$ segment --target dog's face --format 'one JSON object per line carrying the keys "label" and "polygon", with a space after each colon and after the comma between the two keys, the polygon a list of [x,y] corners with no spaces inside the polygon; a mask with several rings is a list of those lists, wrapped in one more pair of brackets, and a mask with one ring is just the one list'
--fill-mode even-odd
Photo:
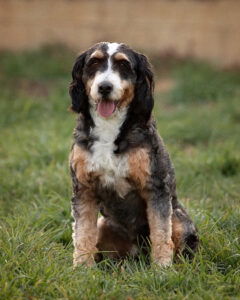
{"label": "dog's face", "polygon": [[128,105],[130,101],[132,101],[134,94],[134,86],[137,78],[136,73],[134,70],[134,59],[128,54],[124,51],[124,47],[116,43],[110,44],[101,44],[87,56],[85,66],[83,70],[83,80],[85,84],[90,103],[97,108],[98,113],[103,117],[110,117],[116,110]]}
{"label": "dog's face", "polygon": [[[111,118],[117,111],[130,106],[134,102],[139,102],[138,106],[142,107],[146,106],[146,109],[152,109],[153,76],[148,62],[145,56],[134,51],[124,44],[112,43],[99,43],[79,56],[73,68],[72,74],[73,80],[70,87],[70,94],[72,98],[72,109],[77,112],[85,113],[91,107],[97,110],[100,117],[105,118]],[[142,99],[136,99],[140,97]]]}

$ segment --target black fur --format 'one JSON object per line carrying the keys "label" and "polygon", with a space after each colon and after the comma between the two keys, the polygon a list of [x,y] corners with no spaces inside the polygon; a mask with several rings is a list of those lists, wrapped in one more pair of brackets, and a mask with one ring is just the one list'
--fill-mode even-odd
{"label": "black fur", "polygon": [[[72,102],[71,106],[71,110],[77,113],[81,113],[85,120],[83,129],[87,136],[89,135],[90,128],[95,125],[94,124],[92,118],[89,111],[89,105],[88,98],[83,80],[83,73],[87,52],[84,52],[77,58],[73,67],[72,74],[72,82],[70,83],[69,92]],[[85,142],[86,144],[86,140],[85,138]]]}
{"label": "black fur", "polygon": [[72,104],[71,109],[76,112],[78,113],[82,112],[85,116],[88,111],[89,111],[89,107],[88,98],[85,90],[85,86],[82,79],[83,73],[83,68],[85,63],[86,53],[85,51],[83,54],[82,54],[77,58],[72,71],[72,81],[70,85],[69,92],[72,100]]}

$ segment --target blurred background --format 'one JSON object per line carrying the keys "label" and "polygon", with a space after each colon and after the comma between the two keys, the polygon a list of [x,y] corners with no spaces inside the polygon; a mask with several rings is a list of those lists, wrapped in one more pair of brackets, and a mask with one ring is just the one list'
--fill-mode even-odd
{"label": "blurred background", "polygon": [[[170,299],[211,299],[226,299],[239,296],[239,243],[240,221],[239,217],[240,169],[240,0],[232,0],[85,0],[0,0],[0,219],[1,265],[0,298],[5,299],[51,299],[78,299],[79,292],[86,291],[86,299],[99,299],[104,291],[106,299],[131,299],[159,299],[159,288],[163,298]],[[167,274],[155,280],[151,270],[143,269],[148,273],[129,271],[103,279],[101,272],[90,271],[82,276],[72,272],[71,265],[72,250],[70,204],[71,194],[71,183],[68,168],[68,159],[76,115],[67,111],[70,104],[68,89],[71,78],[71,70],[77,54],[99,41],[123,42],[148,55],[153,66],[155,75],[155,99],[154,116],[157,122],[158,129],[166,144],[176,170],[178,196],[199,228],[201,243],[200,251],[193,266],[186,262]]]}
{"label": "blurred background", "polygon": [[135,0],[128,1],[124,0],[119,1],[115,0],[49,0],[0,0],[0,49],[15,50],[35,49],[46,44],[53,44],[60,43],[74,50],[81,51],[100,41],[120,41],[152,54],[171,53],[182,57],[191,56],[207,60],[225,66],[240,64],[240,36],[239,32],[240,24],[240,2],[236,0]]}
{"label": "blurred background", "polygon": [[49,0],[1,0],[0,20],[0,49],[16,50],[35,49],[43,45],[60,43],[80,52],[98,41],[120,41],[147,52],[156,54],[168,52],[181,56],[191,56],[208,60],[221,65],[229,65],[240,64],[240,36],[239,32],[240,24],[240,2],[236,0],[204,0],[200,1],[194,0],[123,0],[119,1],[115,0]]}

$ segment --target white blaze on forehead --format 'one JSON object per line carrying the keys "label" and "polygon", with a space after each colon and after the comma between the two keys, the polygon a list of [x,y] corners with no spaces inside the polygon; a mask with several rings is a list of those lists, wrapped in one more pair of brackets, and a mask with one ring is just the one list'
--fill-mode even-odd
{"label": "white blaze on forehead", "polygon": [[108,48],[107,52],[109,56],[112,56],[118,49],[120,45],[119,43],[108,43],[107,46],[108,44]]}

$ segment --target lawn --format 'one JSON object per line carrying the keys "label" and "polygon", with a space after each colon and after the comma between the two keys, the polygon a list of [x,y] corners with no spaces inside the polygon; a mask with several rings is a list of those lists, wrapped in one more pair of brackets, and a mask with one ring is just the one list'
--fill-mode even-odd
{"label": "lawn", "polygon": [[76,115],[67,111],[70,101],[68,94],[68,86],[74,57],[74,53],[60,47],[46,47],[38,51],[15,54],[7,52],[0,53],[0,127],[1,131],[0,148],[0,271],[0,299],[129,299],[240,299],[240,132],[240,71],[232,70],[219,70],[202,62],[188,61],[180,61],[169,58],[155,58],[151,60],[155,67],[156,81],[155,106],[154,114],[157,121],[159,131],[165,142],[175,165],[179,197],[198,226],[201,243],[197,254],[192,262],[180,258],[171,268],[163,269],[147,266],[143,258],[138,262],[127,260],[120,266],[107,261],[91,269],[79,268],[72,270],[71,216],[70,211],[71,183],[68,168],[68,157]]}

